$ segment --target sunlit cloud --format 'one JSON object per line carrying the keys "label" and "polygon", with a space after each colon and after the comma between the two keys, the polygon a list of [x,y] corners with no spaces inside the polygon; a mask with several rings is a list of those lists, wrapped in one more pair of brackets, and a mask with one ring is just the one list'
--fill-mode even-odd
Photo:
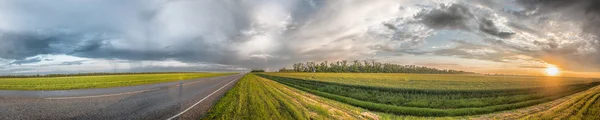
{"label": "sunlit cloud", "polygon": [[[18,68],[35,70],[43,68],[31,66],[48,62],[55,62],[46,71],[61,71],[62,68],[89,65],[98,71],[110,71],[114,66],[135,71],[144,66],[148,69],[152,66],[163,67],[153,63],[184,64],[176,67],[184,68],[201,64],[227,65],[242,68],[281,68],[296,62],[351,59],[356,60],[370,59],[405,64],[426,64],[435,67],[469,68],[480,67],[477,72],[484,72],[499,68],[514,69],[534,69],[521,66],[542,66],[547,63],[556,65],[563,70],[577,72],[600,72],[600,44],[598,36],[600,29],[600,10],[592,6],[599,3],[592,0],[570,1],[566,0],[552,1],[519,0],[497,1],[463,0],[437,0],[433,1],[413,0],[354,0],[332,1],[310,0],[268,0],[246,1],[225,0],[217,1],[204,0],[182,1],[160,0],[134,0],[125,2],[116,0],[92,1],[61,0],[53,1],[12,1],[0,0],[0,64],[4,65],[4,73],[10,73],[10,69]],[[444,58],[439,65],[432,62],[407,62],[428,58]],[[67,56],[79,59],[69,60],[49,60],[57,56]],[[476,65],[464,63],[464,61],[485,61],[485,65]],[[104,62],[115,64],[91,64]],[[155,61],[149,63],[136,61]]]}

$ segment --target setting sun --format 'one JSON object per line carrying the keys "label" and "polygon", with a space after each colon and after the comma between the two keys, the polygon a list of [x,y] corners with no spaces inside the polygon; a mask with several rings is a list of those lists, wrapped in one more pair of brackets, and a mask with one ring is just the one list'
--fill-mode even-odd
{"label": "setting sun", "polygon": [[559,68],[553,65],[549,65],[545,70],[546,74],[549,76],[558,76],[560,72]]}

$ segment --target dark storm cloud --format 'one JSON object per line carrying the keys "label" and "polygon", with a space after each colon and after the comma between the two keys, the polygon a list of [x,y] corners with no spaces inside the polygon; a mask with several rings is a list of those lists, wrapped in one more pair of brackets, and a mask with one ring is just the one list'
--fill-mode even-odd
{"label": "dark storm cloud", "polygon": [[0,45],[0,58],[11,59],[22,59],[33,56],[41,54],[49,54],[55,52],[50,46],[51,42],[57,41],[56,37],[49,36],[37,35],[33,33],[22,33],[0,32],[0,39],[2,42]]}
{"label": "dark storm cloud", "polygon": [[62,31],[55,30],[51,31],[25,32],[0,32],[0,39],[2,44],[0,44],[0,58],[9,59],[19,60],[23,60],[27,58],[39,55],[50,54],[71,54],[80,52],[89,51],[97,49],[103,45],[99,44],[107,38],[99,37],[95,34],[69,33]]}
{"label": "dark storm cloud", "polygon": [[479,28],[482,32],[495,36],[502,38],[509,38],[513,35],[516,33],[507,32],[503,32],[498,29],[494,24],[494,22],[488,19],[484,18],[482,18],[481,20],[480,18]]}
{"label": "dark storm cloud", "polygon": [[[478,14],[474,14],[471,10],[474,6],[464,3],[456,3],[448,6],[442,6],[438,9],[434,9],[430,11],[423,11],[416,16],[415,17],[421,20],[421,22],[430,28],[435,29],[456,29],[468,31],[475,32],[474,30],[478,30],[484,33],[501,38],[508,39],[516,33],[506,31],[502,31],[498,29],[497,25],[492,20],[488,19],[486,15]],[[475,2],[488,6],[493,7],[497,6],[497,3],[493,2]],[[478,28],[472,28],[468,25],[474,20],[478,22]],[[395,27],[388,24],[383,25],[391,29],[395,29]]]}
{"label": "dark storm cloud", "polygon": [[[191,63],[203,62],[210,63],[238,65],[249,67],[264,67],[264,62],[258,65],[247,57],[258,53],[260,46],[243,46],[256,41],[261,41],[254,38],[287,32],[294,32],[297,27],[312,19],[313,14],[317,13],[327,3],[323,1],[280,1],[274,0],[245,2],[241,1],[201,1],[143,0],[121,1],[117,0],[95,1],[64,1],[28,1],[0,2],[0,31],[0,58],[14,60],[21,60],[38,55],[53,54],[58,55],[62,54],[87,58],[160,61],[165,60],[174,60]],[[270,53],[276,56],[295,56],[293,52]],[[278,29],[279,22],[285,21],[291,19],[282,29]],[[282,66],[281,61],[275,62],[277,66]],[[278,40],[273,42],[286,43]],[[291,50],[278,50],[282,51],[293,51]]]}
{"label": "dark storm cloud", "polygon": [[457,29],[470,30],[467,26],[467,22],[474,17],[474,16],[469,9],[469,8],[461,4],[453,4],[449,6],[443,6],[439,9],[435,9],[430,11],[424,11],[418,15],[417,14],[417,18],[420,18],[423,23],[424,24],[429,27],[435,29]]}
{"label": "dark storm cloud", "polygon": [[[135,1],[120,2],[116,1],[89,1],[85,2],[65,1],[60,2],[56,1],[13,1],[0,3],[0,21],[8,24],[4,26],[0,25],[0,58],[20,60],[37,55],[50,54],[71,54],[75,52],[92,50],[101,46],[94,43],[97,41],[103,41],[103,39],[118,38],[124,38],[127,34],[120,33],[129,28],[136,29],[134,26],[149,20],[139,20],[142,19],[148,19],[138,17],[142,12],[147,10],[142,4]],[[148,4],[156,1],[147,1]],[[132,14],[132,17],[127,16]]]}

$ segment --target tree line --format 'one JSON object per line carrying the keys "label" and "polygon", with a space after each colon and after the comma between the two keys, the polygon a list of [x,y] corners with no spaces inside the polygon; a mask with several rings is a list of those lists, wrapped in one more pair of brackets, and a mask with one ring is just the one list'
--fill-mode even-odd
{"label": "tree line", "polygon": [[293,64],[293,68],[289,69],[283,68],[278,71],[281,72],[320,72],[343,73],[417,73],[440,74],[473,74],[473,72],[469,72],[460,70],[444,69],[440,69],[421,66],[413,65],[403,65],[387,63],[383,63],[372,61],[366,61],[368,60],[360,61],[356,60],[351,62],[345,60],[329,63],[326,61],[319,63],[313,62],[299,63]]}
{"label": "tree line", "polygon": [[91,76],[110,75],[119,75],[138,74],[156,74],[175,73],[192,73],[190,72],[131,72],[113,73],[99,72],[97,73],[83,73],[65,74],[48,74],[42,75],[38,74],[34,75],[1,75],[0,78],[31,78],[50,77],[64,77],[81,76]]}

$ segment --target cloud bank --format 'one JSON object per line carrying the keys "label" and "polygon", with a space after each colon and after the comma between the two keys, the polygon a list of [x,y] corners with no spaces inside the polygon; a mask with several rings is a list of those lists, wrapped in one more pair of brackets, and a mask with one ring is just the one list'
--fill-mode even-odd
{"label": "cloud bank", "polygon": [[[154,0],[93,0],[89,1],[69,0],[46,1],[42,0],[17,1],[13,0],[0,0],[0,58],[9,61],[6,65],[12,66],[45,61],[35,56],[46,55],[63,55],[100,60],[155,61],[176,61],[184,63],[204,63],[224,65],[232,65],[247,68],[278,68],[295,62],[352,59],[368,59],[382,56],[378,52],[394,52],[399,54],[450,56],[467,59],[477,59],[498,62],[505,62],[513,60],[525,60],[558,65],[572,71],[600,71],[600,39],[600,15],[599,2],[592,0],[519,0],[505,1],[449,0],[428,1],[416,0],[349,0],[335,1],[313,0]],[[445,40],[456,45],[443,49],[423,49],[426,45]],[[458,32],[471,35],[447,38],[441,37],[431,38],[447,32]],[[86,64],[82,61],[64,61],[64,66]],[[459,40],[465,38],[470,40]]]}

